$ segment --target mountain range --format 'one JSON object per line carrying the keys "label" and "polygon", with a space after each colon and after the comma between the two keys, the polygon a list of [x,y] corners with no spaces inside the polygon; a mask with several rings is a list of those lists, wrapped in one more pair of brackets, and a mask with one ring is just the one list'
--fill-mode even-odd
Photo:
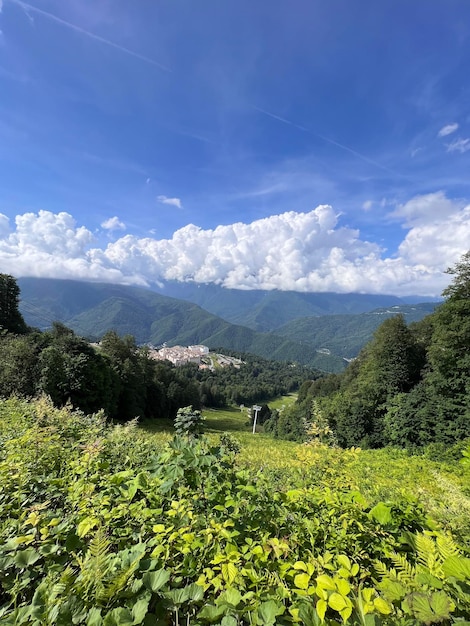
{"label": "mountain range", "polygon": [[354,293],[305,293],[292,291],[266,290],[250,290],[228,289],[215,284],[187,283],[168,281],[152,289],[163,295],[193,302],[208,311],[232,323],[242,325],[261,332],[272,332],[291,321],[304,317],[345,314],[358,314],[374,310],[378,308],[424,302],[424,298],[414,296],[402,298],[391,295],[385,295]]}
{"label": "mountain range", "polygon": [[249,291],[226,289],[213,285],[167,283],[156,291],[138,287],[42,278],[21,278],[17,281],[21,291],[20,309],[28,325],[44,329],[50,327],[53,321],[60,321],[81,335],[95,340],[112,328],[121,335],[132,334],[138,343],[177,345],[205,344],[209,347],[250,353],[276,360],[295,361],[327,371],[339,371],[345,367],[346,359],[353,358],[370,338],[377,327],[387,316],[403,313],[408,321],[420,319],[433,310],[435,303],[408,305],[395,296],[382,296],[366,294],[350,294]]}

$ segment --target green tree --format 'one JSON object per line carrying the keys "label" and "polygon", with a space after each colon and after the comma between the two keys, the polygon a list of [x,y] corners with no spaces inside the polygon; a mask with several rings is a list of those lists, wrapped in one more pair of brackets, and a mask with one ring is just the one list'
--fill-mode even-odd
{"label": "green tree", "polygon": [[96,352],[90,344],[81,338],[76,336],[73,331],[59,322],[55,322],[50,332],[44,334],[44,338],[47,344],[41,352],[38,359],[39,380],[37,389],[49,395],[55,404],[60,406],[69,401],[76,407],[87,413],[91,413],[103,408],[108,415],[115,416],[117,401],[116,389],[117,385],[116,376],[106,358]]}
{"label": "green tree", "polygon": [[0,274],[0,329],[4,329],[10,332],[18,334],[26,333],[28,329],[19,310],[19,302],[20,290],[13,276],[6,274]]}
{"label": "green tree", "polygon": [[23,335],[16,335],[4,332],[0,337],[0,395],[6,397],[14,394],[19,396],[30,397],[34,396],[37,390],[37,383],[39,374],[37,361],[39,350],[39,346],[33,334]]}
{"label": "green tree", "polygon": [[437,441],[448,443],[470,436],[470,252],[467,252],[456,265],[447,271],[455,277],[443,294],[447,299],[436,311],[433,316],[433,325],[432,340],[428,349],[429,371],[426,376],[426,384],[434,391],[433,400],[437,405],[432,409],[438,413],[435,428]]}
{"label": "green tree", "polygon": [[[388,443],[383,421],[389,403],[397,394],[406,393],[418,382],[424,363],[424,351],[419,348],[413,335],[400,314],[384,321],[376,331],[373,339],[363,350],[358,358],[341,377],[340,387],[339,391],[321,401],[320,405],[325,416],[334,430],[339,444],[343,446],[380,447]],[[336,378],[331,387],[338,383]]]}

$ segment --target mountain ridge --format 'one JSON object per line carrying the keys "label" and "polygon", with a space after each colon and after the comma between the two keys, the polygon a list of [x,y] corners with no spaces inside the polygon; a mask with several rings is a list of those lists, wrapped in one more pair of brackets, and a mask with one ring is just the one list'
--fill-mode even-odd
{"label": "mountain ridge", "polygon": [[52,279],[22,278],[18,280],[21,291],[20,309],[28,324],[43,329],[49,327],[55,319],[65,324],[78,333],[92,339],[97,339],[113,328],[119,335],[132,334],[138,343],[151,343],[155,345],[166,343],[170,345],[203,343],[210,348],[225,348],[241,352],[249,352],[272,360],[294,361],[317,368],[324,360],[311,346],[302,346],[286,338],[269,333],[259,333],[243,326],[232,324],[206,311],[195,304],[162,295],[145,288]]}
{"label": "mountain ridge", "polygon": [[[295,361],[327,371],[341,371],[346,365],[346,359],[354,358],[386,316],[402,312],[411,320],[418,319],[431,312],[435,305],[398,305],[396,296],[384,297],[389,303],[387,307],[358,314],[347,313],[299,317],[306,311],[337,310],[362,308],[384,298],[354,293],[348,304],[347,294],[298,294],[294,292],[248,292],[246,296],[238,290],[230,290],[227,301],[221,302],[223,291],[215,285],[201,294],[202,300],[211,301],[221,309],[230,309],[230,303],[240,299],[232,317],[251,321],[251,326],[236,324],[204,309],[194,302],[164,295],[149,288],[57,279],[21,278],[17,282],[21,290],[20,309],[29,325],[45,329],[55,321],[61,321],[78,333],[90,338],[99,338],[112,328],[121,335],[132,334],[138,343],[185,345],[203,343],[210,348],[223,348],[240,352],[249,352],[272,360]],[[252,327],[275,327],[275,332],[257,330]],[[409,317],[412,308],[417,309],[417,315]]]}
{"label": "mountain ridge", "polygon": [[392,295],[352,293],[310,292],[227,289],[218,285],[201,283],[182,283],[175,281],[168,281],[152,288],[159,293],[192,302],[232,323],[240,324],[261,332],[272,332],[292,320],[304,317],[338,314],[359,314],[388,306],[408,304],[425,301],[411,295],[403,298]]}

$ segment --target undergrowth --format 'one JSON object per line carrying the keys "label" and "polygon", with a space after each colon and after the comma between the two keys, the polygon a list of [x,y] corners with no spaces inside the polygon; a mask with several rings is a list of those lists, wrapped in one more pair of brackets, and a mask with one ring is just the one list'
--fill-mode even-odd
{"label": "undergrowth", "polygon": [[[469,465],[411,457],[393,451],[367,452],[312,446],[277,447],[262,435],[247,450],[244,437],[186,436],[183,430],[172,438],[146,434],[134,422],[126,426],[110,426],[102,414],[87,416],[68,407],[57,409],[45,397],[33,403],[14,399],[0,403],[0,619],[1,625],[174,626],[316,625],[407,626],[422,624],[470,624],[470,566],[467,518],[468,497],[463,487],[469,476]],[[451,506],[441,504],[444,491]],[[415,479],[416,493],[407,487]]]}

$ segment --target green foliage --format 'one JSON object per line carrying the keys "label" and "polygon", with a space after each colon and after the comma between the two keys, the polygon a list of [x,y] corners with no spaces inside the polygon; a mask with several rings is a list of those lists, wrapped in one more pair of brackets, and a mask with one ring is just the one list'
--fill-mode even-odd
{"label": "green foliage", "polygon": [[0,273],[0,331],[4,330],[11,333],[20,334],[27,332],[27,327],[23,318],[19,310],[19,298],[20,290],[13,276],[6,274]]}
{"label": "green foliage", "polygon": [[203,417],[200,411],[194,410],[192,406],[179,408],[174,423],[174,427],[177,434],[181,436],[192,437],[199,437],[203,431]]}
{"label": "green foliage", "polygon": [[342,374],[329,376],[302,389],[297,408],[297,420],[305,419],[305,408],[314,398],[341,446],[381,447],[389,445],[413,448],[437,444],[451,445],[470,436],[470,318],[469,279],[470,252],[449,272],[455,275],[453,282],[443,294],[449,297],[432,315],[408,327],[400,315],[387,319],[376,331],[372,340]]}
{"label": "green foliage", "polygon": [[101,414],[88,416],[68,408],[57,409],[46,399],[31,403],[12,398],[0,404],[0,622],[8,626],[147,624],[207,626],[289,625],[299,624],[402,626],[437,623],[458,624],[470,617],[469,595],[470,572],[466,550],[435,525],[420,505],[402,496],[394,500],[368,500],[353,483],[358,454],[317,446],[299,446],[299,464],[284,470],[247,468],[237,462],[231,442],[177,436],[164,447],[132,425],[110,426]]}
{"label": "green foliage", "polygon": [[[24,336],[4,332],[0,334],[0,395],[6,397],[12,394],[29,397],[42,393],[48,394],[58,407],[68,402],[85,412],[93,412],[103,408],[110,417],[121,420],[131,420],[138,416],[142,418],[174,418],[179,408],[192,404],[197,410],[201,405],[210,406],[256,402],[296,390],[303,381],[316,375],[315,371],[296,365],[267,361],[259,357],[246,356],[240,367],[230,367],[201,371],[193,363],[177,369],[168,362],[157,362],[151,358],[147,347],[138,348],[134,337],[130,335],[120,336],[113,330],[106,332],[97,349],[60,322],[54,322],[51,330],[42,333],[38,331]],[[149,305],[157,295],[143,291],[142,300]],[[92,291],[92,301],[99,299],[98,294]],[[119,287],[108,286],[113,294]],[[18,290],[12,278],[9,283]]]}
{"label": "green foliage", "polygon": [[239,358],[243,361],[239,367],[226,367],[215,370],[195,370],[194,375],[201,384],[201,393],[204,405],[215,407],[227,405],[232,403],[236,405],[262,403],[274,397],[278,397],[297,390],[304,381],[318,377],[319,373],[309,368],[298,365],[267,360],[253,355],[227,351],[227,355]]}

